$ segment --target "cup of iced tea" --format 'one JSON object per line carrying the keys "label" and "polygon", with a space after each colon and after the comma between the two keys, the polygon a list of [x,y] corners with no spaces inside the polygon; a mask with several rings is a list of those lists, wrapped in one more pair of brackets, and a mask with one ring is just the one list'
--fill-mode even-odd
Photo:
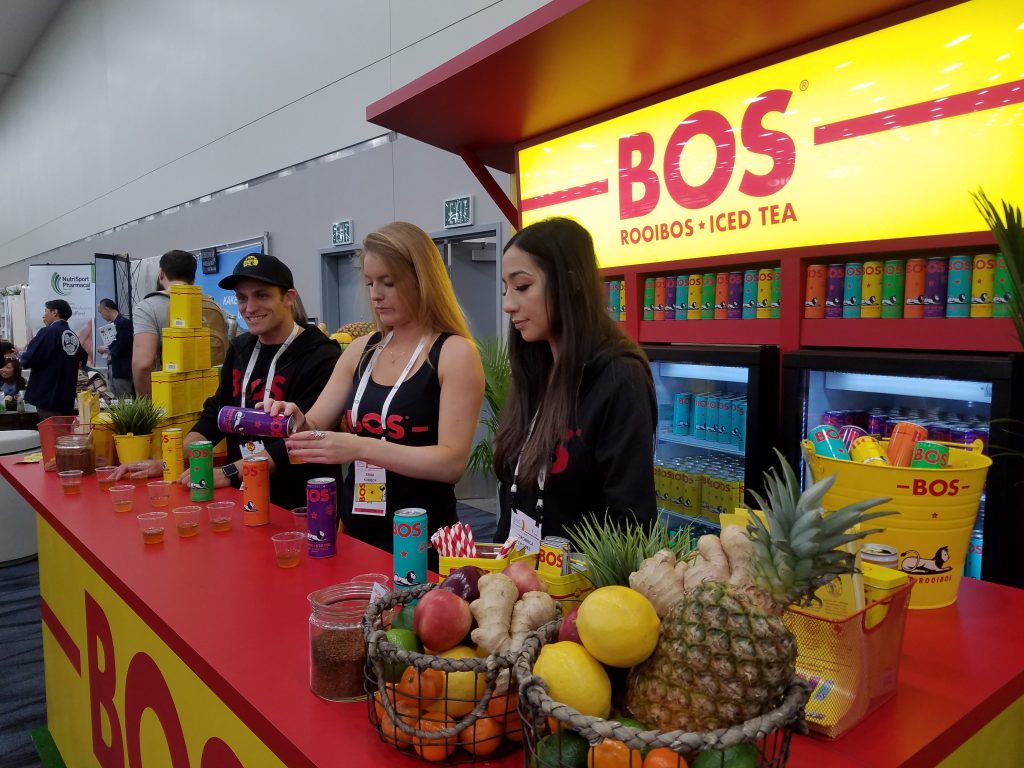
{"label": "cup of iced tea", "polygon": [[57,473],[61,483],[64,495],[67,496],[80,495],[81,491],[81,481],[84,474],[82,470],[65,470]]}
{"label": "cup of iced tea", "polygon": [[99,487],[105,490],[110,488],[114,482],[114,474],[117,468],[113,466],[104,466],[102,467],[97,467],[95,471],[98,481]]}
{"label": "cup of iced tea", "polygon": [[110,487],[110,494],[115,512],[128,512],[132,510],[133,506],[133,498],[135,490],[135,485],[114,485]]}
{"label": "cup of iced tea", "polygon": [[291,511],[293,522],[294,530],[304,533],[308,533],[307,507],[303,506],[294,508]]}
{"label": "cup of iced tea", "polygon": [[137,517],[143,538],[144,544],[157,544],[163,541],[167,515],[167,512],[148,512],[137,515]]}
{"label": "cup of iced tea", "polygon": [[149,495],[150,503],[153,508],[163,508],[169,506],[170,500],[170,491],[171,481],[157,480],[146,483]]}
{"label": "cup of iced tea", "polygon": [[271,536],[274,546],[277,565],[282,568],[293,568],[299,564],[302,552],[302,545],[306,538],[306,534],[296,531],[290,531],[275,534]]}
{"label": "cup of iced tea", "polygon": [[228,532],[231,528],[235,505],[234,501],[218,501],[206,504],[210,526],[214,532]]}
{"label": "cup of iced tea", "polygon": [[201,506],[182,506],[174,509],[175,524],[179,538],[189,538],[195,536],[199,533],[200,517]]}

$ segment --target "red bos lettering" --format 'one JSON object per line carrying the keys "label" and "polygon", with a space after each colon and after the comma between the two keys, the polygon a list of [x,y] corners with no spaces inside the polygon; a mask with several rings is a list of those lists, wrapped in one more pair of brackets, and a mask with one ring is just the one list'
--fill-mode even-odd
{"label": "red bos lettering", "polygon": [[939,496],[956,496],[959,492],[959,479],[954,479],[947,481],[943,479],[938,479],[930,481],[924,478],[915,478],[912,485],[912,493],[916,496],[922,495]]}
{"label": "red bos lettering", "polygon": [[419,537],[422,533],[422,524],[418,522],[411,524],[397,521],[393,523],[393,534],[400,538]]}
{"label": "red bos lettering", "polygon": [[[358,433],[365,432],[378,437],[384,432],[381,420],[381,413],[367,413],[362,416],[358,423],[354,423],[354,432]],[[387,419],[388,439],[399,440],[405,436],[405,430],[402,424],[404,417],[398,414],[391,414]],[[352,415],[349,411],[349,422],[352,423]]]}

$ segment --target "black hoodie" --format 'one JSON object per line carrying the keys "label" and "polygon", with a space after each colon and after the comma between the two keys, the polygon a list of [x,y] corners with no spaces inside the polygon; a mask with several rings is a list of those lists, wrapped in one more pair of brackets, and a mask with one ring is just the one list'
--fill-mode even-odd
{"label": "black hoodie", "polygon": [[[275,399],[295,402],[304,413],[312,407],[332,374],[341,353],[339,345],[316,329],[307,329],[298,335],[277,361],[271,395]],[[240,447],[246,439],[233,433],[221,433],[217,426],[217,414],[222,406],[240,406],[242,381],[257,340],[255,336],[245,333],[232,340],[223,365],[218,392],[205,402],[202,414],[192,429],[216,444],[223,437],[227,437],[228,461],[237,461],[241,456]],[[307,479],[324,476],[336,477],[337,467],[318,464],[290,464],[283,440],[263,438],[263,442],[276,467],[270,482],[271,502],[288,509],[305,505]],[[248,385],[244,407],[252,407],[263,399],[269,363],[281,345],[261,345],[259,356]]]}

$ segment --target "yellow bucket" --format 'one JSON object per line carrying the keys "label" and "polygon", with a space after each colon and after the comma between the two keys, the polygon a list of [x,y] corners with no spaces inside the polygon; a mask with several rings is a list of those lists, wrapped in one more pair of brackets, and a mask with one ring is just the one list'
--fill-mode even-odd
{"label": "yellow bucket", "polygon": [[914,583],[910,604],[911,609],[940,608],[954,603],[967,554],[971,531],[974,524],[991,459],[981,453],[982,443],[979,439],[971,447],[946,443],[951,448],[948,468],[926,469],[882,466],[828,458],[815,454],[812,442],[804,440],[802,444],[805,459],[816,482],[834,473],[836,481],[824,498],[825,508],[835,510],[855,502],[878,497],[889,497],[893,500],[883,506],[899,514],[870,522],[887,528],[881,533],[868,537],[867,541],[894,547],[899,557],[899,569],[908,574]]}

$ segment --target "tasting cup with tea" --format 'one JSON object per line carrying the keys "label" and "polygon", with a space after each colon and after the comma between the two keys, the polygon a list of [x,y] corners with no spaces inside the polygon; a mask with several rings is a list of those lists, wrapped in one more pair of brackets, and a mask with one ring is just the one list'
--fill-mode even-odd
{"label": "tasting cup with tea", "polygon": [[189,505],[175,508],[174,511],[175,524],[179,538],[189,538],[199,534],[200,517],[201,507]]}
{"label": "tasting cup with tea", "polygon": [[113,485],[109,490],[115,512],[128,512],[132,510],[133,506],[133,500],[135,489],[135,485]]}
{"label": "tasting cup with tea", "polygon": [[98,481],[100,489],[108,489],[114,484],[114,478],[113,476],[117,468],[113,466],[105,466],[101,467],[97,467],[95,471]]}
{"label": "tasting cup with tea", "polygon": [[304,534],[308,532],[307,512],[307,507],[303,506],[294,508],[290,511],[293,519],[294,530],[304,533]]}
{"label": "tasting cup with tea", "polygon": [[65,470],[57,473],[62,485],[63,492],[65,496],[79,495],[81,491],[81,482],[83,474],[83,470]]}
{"label": "tasting cup with tea", "polygon": [[231,501],[219,501],[206,504],[210,526],[213,531],[220,533],[230,531],[235,507],[235,502]]}
{"label": "tasting cup with tea", "polygon": [[169,506],[170,500],[170,493],[171,481],[157,480],[146,483],[149,495],[150,503],[153,508],[161,508]]}
{"label": "tasting cup with tea", "polygon": [[277,565],[282,568],[292,568],[298,565],[301,558],[303,543],[307,537],[304,533],[295,531],[274,534],[271,538],[274,546]]}
{"label": "tasting cup with tea", "polygon": [[144,543],[149,544],[157,544],[163,541],[166,522],[168,516],[166,512],[146,512],[137,516]]}

